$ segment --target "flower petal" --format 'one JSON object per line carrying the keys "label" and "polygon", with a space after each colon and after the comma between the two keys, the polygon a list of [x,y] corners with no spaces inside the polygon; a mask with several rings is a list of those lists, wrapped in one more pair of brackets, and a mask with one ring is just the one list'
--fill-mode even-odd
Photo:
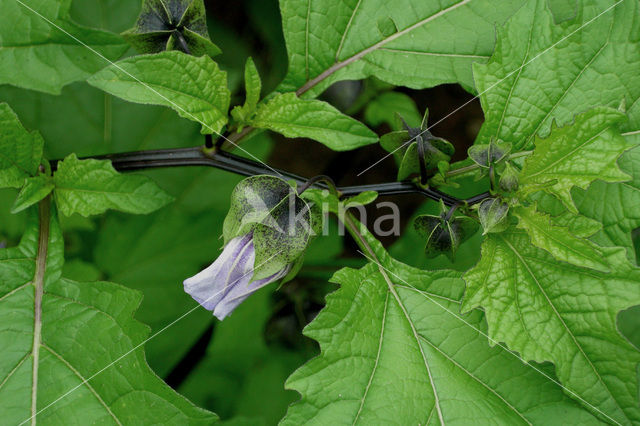
{"label": "flower petal", "polygon": [[250,281],[252,274],[247,274],[248,279],[245,277],[236,284],[232,286],[231,290],[226,293],[222,300],[219,301],[213,313],[219,320],[223,320],[227,316],[238,306],[252,294],[261,288],[284,277],[288,273],[291,268],[289,264],[287,266],[277,273],[269,277],[251,282]]}
{"label": "flower petal", "polygon": [[233,275],[233,267],[239,265],[236,261],[241,253],[250,245],[252,249],[251,234],[247,235],[233,238],[225,247],[221,255],[208,267],[194,276],[184,280],[184,290],[206,309],[212,311],[225,294],[229,289],[229,284],[228,279]]}

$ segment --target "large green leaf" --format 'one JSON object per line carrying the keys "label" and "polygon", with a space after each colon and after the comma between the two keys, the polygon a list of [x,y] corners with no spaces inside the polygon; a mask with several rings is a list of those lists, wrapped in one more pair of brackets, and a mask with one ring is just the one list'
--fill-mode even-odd
{"label": "large green leaf", "polygon": [[140,295],[135,291],[107,282],[81,283],[62,278],[63,240],[55,214],[50,214],[49,199],[39,205],[39,218],[33,213],[28,228],[18,247],[0,250],[0,273],[2,285],[0,289],[0,337],[3,353],[0,363],[0,404],[4,423],[17,424],[37,415],[37,422],[76,424],[129,424],[142,422],[149,418],[161,423],[171,422],[209,423],[215,419],[210,413],[195,407],[168,387],[147,367],[141,345],[148,333],[145,328],[131,318],[140,300]]}
{"label": "large green leaf", "polygon": [[625,424],[637,423],[640,419],[637,372],[640,353],[619,334],[616,325],[616,317],[619,311],[640,303],[640,271],[631,268],[619,251],[603,259],[612,266],[612,272],[604,273],[559,262],[548,253],[532,245],[526,233],[515,231],[488,236],[483,244],[482,257],[478,265],[466,274],[467,292],[463,306],[465,311],[481,306],[486,312],[491,338],[496,341],[505,342],[510,349],[519,352],[525,360],[551,361],[555,364],[557,375],[567,391],[604,420]]}
{"label": "large green leaf", "polygon": [[25,129],[20,122],[17,116],[7,104],[1,102],[0,107],[0,188],[7,187],[20,188],[23,184],[25,179],[36,174],[41,163],[43,150],[44,141],[37,131],[30,132]]}
{"label": "large green leaf", "polygon": [[49,93],[58,94],[63,86],[72,82],[84,79],[109,64],[109,61],[116,60],[129,48],[122,38],[112,33],[81,27],[71,21],[69,17],[69,9],[70,1],[32,1],[0,0],[0,84],[8,84]]}
{"label": "large green leaf", "polygon": [[301,0],[280,0],[283,27],[289,58],[289,70],[285,80],[281,86],[282,90],[306,92],[317,95],[335,81],[360,79],[373,75],[389,83],[416,88],[423,88],[449,82],[458,82],[472,88],[471,63],[478,61],[486,61],[493,50],[495,38],[495,25],[504,22],[523,2],[519,0],[502,1],[499,8],[490,0],[463,0],[425,1],[397,0],[392,2],[351,0],[341,2]]}
{"label": "large green leaf", "polygon": [[254,127],[266,128],[283,134],[288,137],[305,137],[317,140],[334,150],[340,151],[352,149],[377,142],[377,135],[363,124],[352,118],[343,114],[328,103],[317,100],[307,100],[298,98],[295,93],[278,94],[267,102],[259,107],[255,116],[251,123]]}
{"label": "large green leaf", "polygon": [[621,112],[606,108],[595,108],[576,117],[574,124],[559,128],[553,128],[547,139],[535,138],[535,151],[525,161],[520,178],[519,194],[526,194],[541,189],[557,196],[569,210],[578,211],[572,201],[571,190],[574,186],[585,189],[595,180],[614,182],[626,181],[630,178],[617,167],[617,159],[629,146],[617,129],[617,124],[625,118]]}
{"label": "large green leaf", "polygon": [[544,137],[550,132],[552,120],[561,126],[571,122],[576,114],[596,106],[604,105],[616,108],[625,100],[629,106],[640,96],[640,59],[639,28],[634,21],[639,9],[637,1],[585,0],[577,2],[576,18],[556,25],[552,13],[547,9],[547,0],[531,0],[499,30],[496,51],[487,65],[474,65],[474,76],[485,115],[485,120],[476,143],[488,143],[492,136],[512,143],[515,150],[530,148],[536,135]]}
{"label": "large green leaf", "polygon": [[75,154],[71,154],[58,164],[58,168],[54,174],[53,181],[55,185],[55,198],[60,211],[67,216],[77,213],[86,216],[102,213],[110,208],[130,213],[149,213],[162,207],[173,199],[161,189],[151,180],[145,176],[119,174],[108,160],[79,160]]}
{"label": "large green leaf", "polygon": [[227,122],[227,114],[230,102],[230,94],[227,84],[226,72],[220,70],[217,64],[206,55],[198,58],[178,51],[168,51],[157,54],[137,56],[123,60],[92,76],[88,81],[92,85],[131,102],[168,106],[178,112],[180,116],[202,124],[202,134],[218,133]]}
{"label": "large green leaf", "polygon": [[[460,300],[464,287],[459,273],[445,270],[423,271],[405,265],[391,258],[374,238],[365,234],[360,245],[365,246],[370,263],[360,270],[343,269],[334,275],[333,281],[341,284],[341,288],[327,298],[327,306],[304,332],[321,344],[321,355],[303,366],[288,379],[287,386],[302,392],[302,400],[290,408],[283,424],[466,424],[470,423],[531,424],[595,423],[595,419],[564,395],[558,386],[550,380],[549,369],[523,364],[516,355],[498,347],[490,348],[485,336],[486,326],[480,310],[465,316],[460,315]],[[531,398],[530,389],[535,389],[535,398]]]}

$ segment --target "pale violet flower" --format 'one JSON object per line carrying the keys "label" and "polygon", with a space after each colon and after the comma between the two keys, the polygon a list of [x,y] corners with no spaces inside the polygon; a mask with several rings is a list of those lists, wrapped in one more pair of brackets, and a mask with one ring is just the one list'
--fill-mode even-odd
{"label": "pale violet flower", "polygon": [[208,267],[196,275],[184,281],[184,290],[206,309],[212,311],[214,316],[221,320],[227,316],[239,305],[254,292],[267,285],[285,277],[291,268],[291,264],[286,266],[278,272],[268,277],[251,282],[254,273],[255,253],[253,235],[251,233],[234,238],[228,242],[220,256]]}

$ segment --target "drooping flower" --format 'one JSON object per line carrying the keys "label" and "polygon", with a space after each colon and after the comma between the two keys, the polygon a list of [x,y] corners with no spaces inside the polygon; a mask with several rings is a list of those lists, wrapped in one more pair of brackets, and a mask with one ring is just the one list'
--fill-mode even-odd
{"label": "drooping flower", "polygon": [[231,206],[223,225],[223,233],[226,244],[222,253],[211,265],[196,275],[184,281],[184,290],[205,308],[213,312],[218,319],[222,320],[255,291],[273,282],[291,278],[301,264],[304,253],[309,242],[315,233],[312,227],[318,224],[316,213],[312,213],[306,201],[299,197],[295,189],[284,180],[271,176],[254,176],[244,180],[235,188],[231,198]]}
{"label": "drooping flower", "polygon": [[196,275],[184,281],[184,288],[195,300],[221,320],[227,316],[250,295],[266,285],[284,278],[292,267],[288,264],[278,272],[268,277],[252,281],[255,264],[255,251],[252,234],[248,234],[233,239],[226,245],[221,255],[208,267]]}

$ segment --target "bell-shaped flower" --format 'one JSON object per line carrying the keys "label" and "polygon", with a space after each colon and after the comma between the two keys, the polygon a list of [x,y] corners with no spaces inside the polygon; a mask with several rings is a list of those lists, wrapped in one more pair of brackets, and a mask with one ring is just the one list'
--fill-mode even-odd
{"label": "bell-shaped flower", "polygon": [[233,239],[226,245],[221,255],[208,267],[196,275],[184,281],[184,290],[199,303],[221,320],[227,316],[250,295],[266,285],[284,278],[291,268],[289,264],[276,273],[268,277],[252,281],[255,266],[255,250],[251,233]]}
{"label": "bell-shaped flower", "polygon": [[184,281],[185,292],[192,296],[195,300],[221,320],[227,316],[241,303],[254,292],[272,282],[291,278],[301,265],[304,252],[315,232],[313,228],[318,226],[317,212],[313,213],[306,201],[300,198],[296,190],[284,180],[271,176],[254,176],[244,180],[235,188],[231,198],[231,206],[223,225],[223,235],[226,243],[222,253],[213,264],[198,274]]}

